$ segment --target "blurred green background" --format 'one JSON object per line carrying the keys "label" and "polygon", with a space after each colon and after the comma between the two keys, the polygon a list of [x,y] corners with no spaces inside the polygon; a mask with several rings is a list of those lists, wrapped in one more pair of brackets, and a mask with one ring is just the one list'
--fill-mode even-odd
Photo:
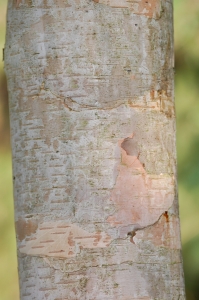
{"label": "blurred green background", "polygon": [[[181,226],[185,277],[187,300],[199,300],[199,0],[174,0],[175,51],[176,57],[175,91],[176,99],[177,127],[178,177]],[[0,165],[0,300],[19,300],[17,272],[16,250],[13,209],[12,186],[11,153],[9,139],[8,105],[5,76],[3,72],[3,66],[2,57],[0,57]],[[0,0],[0,52],[4,48],[6,15],[6,0]]]}

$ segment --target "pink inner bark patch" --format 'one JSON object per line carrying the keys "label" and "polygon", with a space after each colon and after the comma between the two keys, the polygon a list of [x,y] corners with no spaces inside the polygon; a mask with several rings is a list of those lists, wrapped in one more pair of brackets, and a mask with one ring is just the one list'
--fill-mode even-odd
{"label": "pink inner bark patch", "polygon": [[104,4],[111,7],[116,8],[129,8],[133,13],[141,15],[144,15],[150,18],[157,18],[160,16],[161,6],[160,0],[114,0],[93,0],[95,3]]}
{"label": "pink inner bark patch", "polygon": [[[151,18],[155,17],[158,14],[160,14],[160,0],[140,0],[138,3],[138,14],[142,14]],[[129,0],[128,2],[134,2],[130,0]]]}
{"label": "pink inner bark patch", "polygon": [[136,224],[140,227],[145,227],[156,222],[163,213],[169,209],[173,202],[174,196],[174,177],[167,174],[147,174],[142,164],[139,159],[139,147],[133,135],[125,139],[119,141],[119,145],[121,150],[121,163],[118,167],[118,174],[116,183],[111,193],[111,200],[115,206],[116,212],[112,215],[108,217],[107,221],[113,226],[120,227],[132,224]]}
{"label": "pink inner bark patch", "polygon": [[15,7],[18,8],[22,0],[15,0],[14,3],[15,3]]}
{"label": "pink inner bark patch", "polygon": [[111,237],[107,234],[103,232],[98,232],[90,233],[75,224],[70,224],[54,222],[50,222],[48,223],[44,223],[39,226],[35,234],[33,235],[34,239],[30,239],[24,238],[19,247],[20,252],[30,255],[39,256],[67,257],[73,257],[77,255],[81,251],[79,250],[85,248],[89,249],[96,248],[103,248],[108,246],[111,241]]}
{"label": "pink inner bark patch", "polygon": [[135,238],[136,242],[140,240],[145,240],[150,241],[156,246],[168,248],[173,249],[181,249],[181,243],[179,235],[180,226],[179,222],[179,218],[173,215],[169,216],[168,215],[164,213],[155,225],[153,226],[145,229],[136,233],[136,237]]}

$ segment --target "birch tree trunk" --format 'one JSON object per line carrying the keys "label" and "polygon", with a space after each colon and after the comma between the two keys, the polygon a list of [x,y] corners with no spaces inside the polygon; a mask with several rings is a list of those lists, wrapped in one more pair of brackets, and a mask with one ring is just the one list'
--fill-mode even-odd
{"label": "birch tree trunk", "polygon": [[185,299],[182,265],[176,182],[175,119],[173,88],[173,41],[172,0],[14,0],[9,0],[8,6],[5,63],[9,91],[13,157],[13,171],[16,227],[21,300],[28,300],[85,300],[172,300]]}

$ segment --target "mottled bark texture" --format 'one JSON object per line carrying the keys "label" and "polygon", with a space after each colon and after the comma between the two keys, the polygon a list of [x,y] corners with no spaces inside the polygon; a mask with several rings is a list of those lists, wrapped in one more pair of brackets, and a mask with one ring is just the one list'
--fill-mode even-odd
{"label": "mottled bark texture", "polygon": [[13,170],[16,224],[21,300],[118,300],[185,300],[184,292],[176,185],[175,120],[173,93],[173,45],[172,0],[14,0],[9,0],[8,9],[5,67],[8,81],[13,154]]}

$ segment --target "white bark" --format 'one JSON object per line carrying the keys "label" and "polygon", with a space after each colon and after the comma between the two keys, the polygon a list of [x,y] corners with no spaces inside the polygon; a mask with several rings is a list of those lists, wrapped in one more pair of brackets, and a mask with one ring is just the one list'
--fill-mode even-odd
{"label": "white bark", "polygon": [[8,8],[6,52],[6,71],[8,82],[12,137],[16,227],[17,234],[21,299],[77,300],[114,300],[185,299],[184,291],[176,186],[175,121],[173,95],[173,51],[172,0],[36,0],[19,0],[15,3],[9,1]]}

